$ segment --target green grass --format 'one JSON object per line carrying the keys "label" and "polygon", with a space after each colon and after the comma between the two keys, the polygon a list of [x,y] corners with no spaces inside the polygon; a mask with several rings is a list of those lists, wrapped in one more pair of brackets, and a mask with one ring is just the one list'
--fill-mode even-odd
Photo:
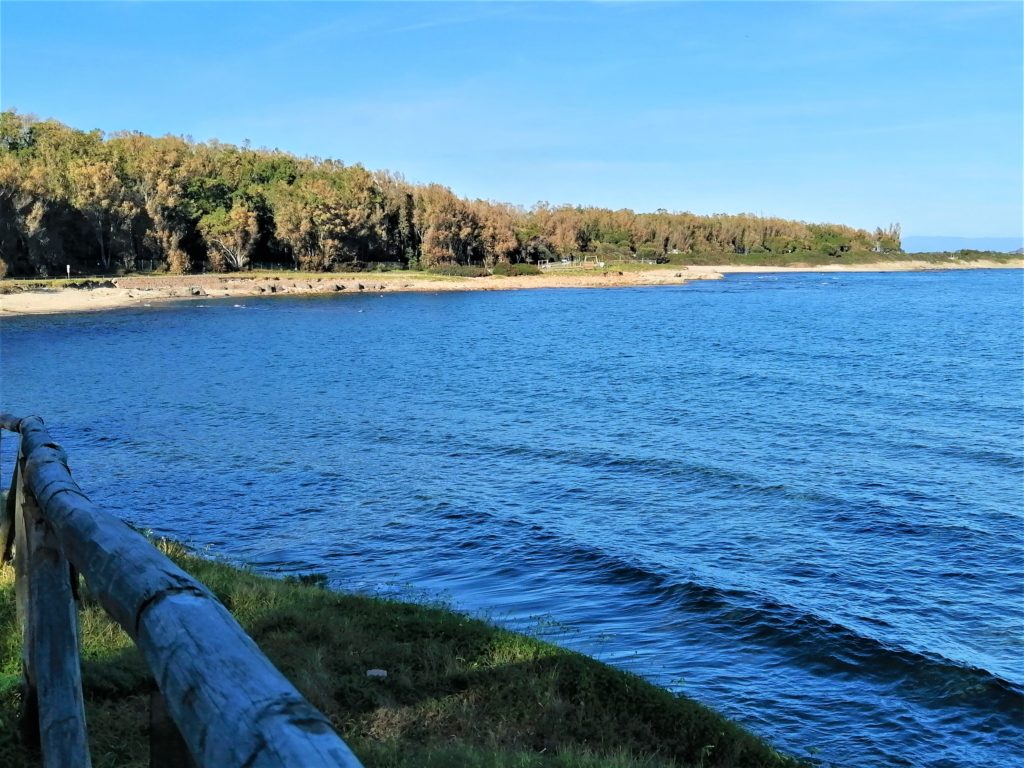
{"label": "green grass", "polygon": [[[170,557],[212,589],[278,667],[327,716],[366,765],[391,768],[481,766],[492,768],[666,768],[670,766],[791,766],[799,764],[706,707],[588,658],[444,609],[331,592],[312,584],[278,581],[189,554],[178,545],[160,543]],[[154,683],[129,639],[86,594],[81,615],[83,677],[93,762],[97,768],[148,765],[148,696]],[[19,702],[20,638],[16,623],[12,568],[0,567],[0,766],[38,766],[37,758],[19,745],[16,724]],[[367,669],[387,669],[387,679],[367,678]]]}

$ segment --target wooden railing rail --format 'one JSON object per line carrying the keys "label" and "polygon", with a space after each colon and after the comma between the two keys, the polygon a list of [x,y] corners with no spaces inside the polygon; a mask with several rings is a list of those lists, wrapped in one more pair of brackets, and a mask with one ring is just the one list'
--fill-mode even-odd
{"label": "wooden railing rail", "polygon": [[[160,692],[155,709],[165,706],[196,765],[208,768],[282,766],[358,768],[361,764],[325,718],[284,678],[207,588],[178,567],[127,524],[95,506],[71,477],[63,450],[51,438],[40,418],[0,414],[0,428],[22,435],[4,513],[0,518],[0,554],[15,561],[17,608],[23,633],[24,705],[22,734],[38,739],[45,767],[90,766],[81,681],[75,594],[79,572],[107,612],[133,638],[153,674]],[[154,747],[153,764],[169,761]]]}

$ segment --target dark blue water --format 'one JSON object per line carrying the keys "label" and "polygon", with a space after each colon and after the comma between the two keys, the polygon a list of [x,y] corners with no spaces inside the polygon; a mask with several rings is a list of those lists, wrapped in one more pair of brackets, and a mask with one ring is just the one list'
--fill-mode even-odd
{"label": "dark blue water", "polygon": [[79,482],[104,506],[137,524],[269,571],[326,571],[337,587],[449,599],[455,606],[536,631],[706,702],[793,753],[835,765],[912,766],[1012,765],[1024,752],[1024,345],[1021,272],[976,271],[915,274],[746,276],[671,288],[332,297],[189,303],[99,314],[6,319],[2,327],[3,408],[43,415],[68,450]]}

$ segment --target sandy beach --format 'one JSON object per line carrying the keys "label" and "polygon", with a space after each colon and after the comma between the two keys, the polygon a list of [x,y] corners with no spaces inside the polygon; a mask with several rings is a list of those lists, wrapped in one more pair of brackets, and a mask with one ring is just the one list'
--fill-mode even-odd
{"label": "sandy beach", "polygon": [[776,267],[731,265],[671,267],[637,271],[550,272],[533,276],[463,278],[396,273],[369,273],[360,275],[276,276],[203,275],[137,276],[88,281],[89,286],[39,290],[19,290],[16,280],[6,282],[10,292],[0,295],[0,317],[33,314],[47,314],[103,310],[146,305],[169,300],[249,297],[254,296],[374,292],[425,292],[559,288],[598,288],[640,286],[681,285],[698,280],[718,280],[729,274],[752,273],[845,272],[878,272],[997,268],[1024,268],[1024,258],[1004,262],[981,261],[940,263],[909,260],[864,264]]}

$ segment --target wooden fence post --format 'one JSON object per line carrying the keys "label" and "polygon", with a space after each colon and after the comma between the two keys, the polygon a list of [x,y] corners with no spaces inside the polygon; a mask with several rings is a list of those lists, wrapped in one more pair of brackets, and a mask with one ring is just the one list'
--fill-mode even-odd
{"label": "wooden fence post", "polygon": [[29,581],[30,575],[28,537],[25,523],[26,517],[25,507],[29,503],[24,485],[23,456],[20,449],[16,460],[17,481],[10,491],[15,497],[13,528],[13,551],[17,620],[22,632],[22,698],[19,722],[19,730],[22,742],[31,747],[39,747],[39,735],[38,704],[34,660],[29,623]]}
{"label": "wooden fence post", "polygon": [[21,482],[20,461],[16,457],[11,482],[7,492],[0,522],[0,562],[8,562],[12,561],[14,540],[16,527],[15,523],[17,506],[17,488]]}
{"label": "wooden fence post", "polygon": [[[23,658],[25,662],[26,702],[33,700],[36,720],[34,729],[28,722],[23,722],[23,732],[40,744],[44,768],[89,767],[91,763],[87,739],[78,642],[77,606],[72,595],[69,565],[52,528],[41,514],[35,499],[22,482],[17,490],[21,514],[16,517],[17,529],[16,560],[22,565],[18,575],[27,577],[25,587],[19,590],[23,631]],[[31,717],[32,713],[28,707],[22,716]]]}
{"label": "wooden fence post", "polygon": [[329,720],[308,703],[270,662],[207,587],[196,581],[120,520],[96,508],[70,475],[63,450],[55,444],[38,417],[19,418],[0,412],[0,427],[21,434],[12,510],[14,538],[17,609],[24,637],[25,712],[21,722],[29,738],[42,743],[45,768],[89,766],[77,634],[77,610],[73,598],[70,565],[79,570],[109,615],[133,638],[158,683],[161,695],[155,699],[154,724],[161,725],[161,708],[169,712],[194,761],[206,768],[280,768],[284,766],[361,768],[361,763],[334,730]]}

